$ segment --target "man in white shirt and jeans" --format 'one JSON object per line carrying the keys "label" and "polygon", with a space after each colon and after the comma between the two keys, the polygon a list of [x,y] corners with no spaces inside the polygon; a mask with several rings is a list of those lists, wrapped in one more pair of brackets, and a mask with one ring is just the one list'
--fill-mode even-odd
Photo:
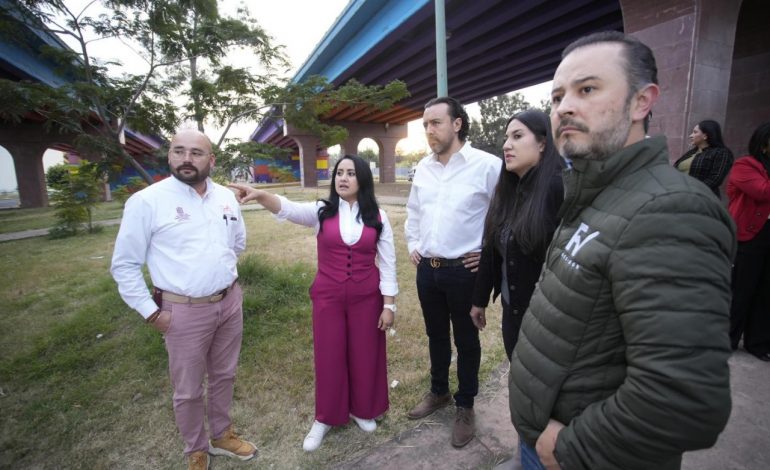
{"label": "man in white shirt and jeans", "polygon": [[475,433],[474,398],[477,393],[481,350],[478,333],[471,320],[470,312],[485,218],[502,166],[502,159],[474,148],[466,142],[469,126],[468,116],[460,103],[451,97],[438,97],[425,104],[423,124],[432,153],[418,162],[407,206],[405,232],[411,261],[417,268],[416,282],[428,338],[431,364],[431,389],[408,414],[409,419],[420,419],[453,402],[448,381],[451,352],[450,321],[457,353],[458,391],[453,395],[457,410],[451,442],[454,447],[462,447],[472,440]]}
{"label": "man in white shirt and jeans", "polygon": [[[124,301],[164,336],[169,359],[169,373],[174,390],[173,405],[177,426],[184,441],[189,469],[208,469],[208,453],[248,460],[258,452],[255,445],[238,437],[233,430],[229,415],[242,335],[242,291],[237,282],[237,256],[245,247],[245,228],[237,201],[231,191],[213,182],[208,176],[215,160],[210,141],[204,134],[195,130],[182,130],[173,137],[168,155],[172,176],[130,196],[126,203],[122,222],[115,244],[111,271]],[[146,263],[152,280],[155,295],[150,295],[142,274],[142,266]],[[208,403],[204,403],[203,380],[208,374]],[[208,417],[209,435],[205,430],[204,417]]]}

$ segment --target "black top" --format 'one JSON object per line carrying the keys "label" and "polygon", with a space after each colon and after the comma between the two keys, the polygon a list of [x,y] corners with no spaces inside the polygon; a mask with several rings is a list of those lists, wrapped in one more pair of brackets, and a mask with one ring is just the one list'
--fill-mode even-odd
{"label": "black top", "polygon": [[[526,310],[540,274],[547,249],[548,243],[543,244],[543,249],[535,253],[524,254],[518,244],[509,236],[506,245],[505,264],[509,304],[505,313],[516,315],[522,315]],[[473,297],[473,305],[480,307],[487,307],[490,294],[494,289],[493,301],[500,294],[503,275],[503,256],[500,251],[500,245],[499,240],[494,243],[488,243],[483,247]],[[561,172],[554,174],[551,180],[546,202],[547,219],[549,224],[549,242],[559,222],[557,214],[563,201],[564,193]]]}
{"label": "black top", "polygon": [[[689,170],[688,174],[693,177],[701,181],[708,186],[717,197],[720,197],[720,193],[719,188],[729,173],[734,159],[731,151],[725,147],[707,147],[694,157]],[[687,152],[674,163],[674,167],[678,168],[681,162],[692,156],[697,152],[698,148],[696,147]]]}

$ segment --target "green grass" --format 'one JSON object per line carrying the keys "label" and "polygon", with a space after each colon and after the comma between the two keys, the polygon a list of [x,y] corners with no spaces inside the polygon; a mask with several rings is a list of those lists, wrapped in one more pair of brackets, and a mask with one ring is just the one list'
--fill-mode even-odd
{"label": "green grass", "polygon": [[[56,225],[55,210],[52,206],[44,208],[16,209],[8,209],[0,210],[0,234],[36,229],[47,229]],[[266,189],[276,194],[282,195],[292,200],[305,201],[328,198],[328,184],[315,188],[302,188],[297,185],[257,185],[262,189]],[[98,203],[94,208],[93,219],[95,221],[118,219],[122,216],[123,203],[116,201]],[[408,196],[408,184],[378,185],[379,190],[378,194],[387,195]]]}
{"label": "green grass", "polygon": [[[52,206],[43,208],[17,209],[6,209],[0,211],[0,233],[8,233],[34,229],[44,229],[52,227],[56,224],[55,210]],[[122,212],[122,203],[116,201],[99,203],[95,206],[93,214],[93,220],[97,221],[121,218]]]}
{"label": "green grass", "polygon": [[[74,468],[105,469],[184,468],[181,440],[175,427],[171,402],[172,392],[167,375],[167,358],[162,338],[121,301],[108,271],[117,227],[108,227],[103,232],[59,240],[39,238],[0,243],[0,353],[0,468]],[[300,445],[314,417],[313,348],[308,289],[315,272],[315,240],[310,229],[275,222],[265,211],[244,213],[249,237],[247,253],[239,261],[240,280],[244,290],[244,334],[232,414],[237,429],[257,443],[260,453],[256,464],[261,468],[326,468],[347,460],[413,426],[404,415],[428,387],[427,343],[414,287],[414,268],[408,264],[402,237],[397,237],[398,271],[400,286],[397,336],[388,338],[389,380],[398,379],[402,384],[390,391],[391,408],[375,434],[360,433],[354,425],[333,430],[318,451],[306,455]],[[483,331],[482,382],[504,357],[497,327]],[[403,225],[404,208],[387,208],[395,228]],[[242,463],[216,458],[216,468],[242,468]],[[490,309],[490,324],[500,323],[495,309]]]}
{"label": "green grass", "polygon": [[[64,263],[77,268],[69,279],[54,277],[48,290],[42,282],[32,289],[34,274],[17,271],[7,276],[14,279],[15,288],[3,294],[4,315],[1,335],[0,384],[5,395],[0,402],[0,412],[5,422],[0,438],[0,467],[12,466],[20,468],[56,466],[56,460],[49,460],[50,453],[65,454],[85,434],[99,430],[111,433],[116,419],[124,421],[119,427],[129,424],[133,416],[142,415],[158,401],[168,401],[170,391],[166,374],[166,355],[160,335],[144,325],[136,314],[124,305],[106,271],[109,259],[100,257],[97,269],[78,270],[93,254],[81,243],[89,239],[89,245],[107,243],[115,237],[114,229],[106,233],[58,242],[39,239],[20,242],[35,262],[42,262],[52,245],[69,248],[55,264]],[[301,342],[297,343],[297,331],[309,332],[308,299],[297,292],[306,292],[312,279],[310,266],[296,264],[283,268],[269,268],[252,255],[240,261],[241,281],[245,292],[243,357],[264,357],[269,354],[288,362],[282,370],[291,370],[294,356],[298,356],[297,364],[306,363],[305,377],[312,363],[312,341],[308,335],[300,334]],[[168,457],[180,455],[169,408],[166,436],[157,436],[166,444]],[[5,265],[15,257],[5,244],[0,257]],[[40,322],[30,335],[22,328],[25,324]],[[106,462],[104,456],[90,455],[93,462]],[[57,302],[65,307],[61,312],[51,314]],[[304,381],[304,394],[312,390],[312,382]],[[152,398],[148,404],[136,396]],[[246,361],[258,365],[264,361]],[[59,271],[61,265],[48,271]]]}

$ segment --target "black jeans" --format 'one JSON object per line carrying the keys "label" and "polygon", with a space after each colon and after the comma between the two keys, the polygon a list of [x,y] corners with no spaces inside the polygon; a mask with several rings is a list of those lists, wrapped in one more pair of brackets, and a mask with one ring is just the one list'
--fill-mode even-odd
{"label": "black jeans", "polygon": [[730,315],[731,322],[730,335],[733,349],[737,348],[741,335],[743,335],[744,347],[748,352],[758,355],[770,353],[770,221],[768,221],[754,238],[748,241],[738,243],[738,249],[733,269],[732,286],[732,301]]}
{"label": "black jeans", "polygon": [[418,294],[421,305],[428,338],[431,364],[431,392],[442,395],[449,391],[449,370],[451,359],[450,320],[452,327],[457,354],[458,391],[454,396],[457,406],[472,408],[478,391],[478,376],[481,353],[478,329],[473,325],[470,314],[476,274],[461,266],[433,268],[425,261],[418,265],[416,278]]}

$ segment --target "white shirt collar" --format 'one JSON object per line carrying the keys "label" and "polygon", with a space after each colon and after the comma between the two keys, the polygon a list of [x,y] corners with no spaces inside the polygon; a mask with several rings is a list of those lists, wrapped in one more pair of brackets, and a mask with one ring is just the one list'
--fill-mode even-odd
{"label": "white shirt collar", "polygon": [[[191,195],[198,195],[197,191],[192,186],[187,184],[176,178],[173,174],[169,176],[174,182],[174,186],[180,191],[185,191]],[[206,189],[203,195],[200,195],[200,197],[204,197],[208,196],[211,192],[213,188],[213,180],[209,177],[207,177],[206,182]]]}
{"label": "white shirt collar", "polygon": [[357,213],[359,209],[359,205],[357,201],[355,201],[352,205],[343,199],[340,198],[339,203],[339,207],[338,212],[341,212],[343,209],[353,213]]}
{"label": "white shirt collar", "polygon": [[[467,162],[470,156],[470,152],[467,150],[470,148],[470,144],[466,141],[460,149],[456,152],[450,156],[448,162],[452,160],[454,156],[457,156],[463,160]],[[441,164],[440,163],[438,156],[435,152],[432,155],[432,162]]]}

